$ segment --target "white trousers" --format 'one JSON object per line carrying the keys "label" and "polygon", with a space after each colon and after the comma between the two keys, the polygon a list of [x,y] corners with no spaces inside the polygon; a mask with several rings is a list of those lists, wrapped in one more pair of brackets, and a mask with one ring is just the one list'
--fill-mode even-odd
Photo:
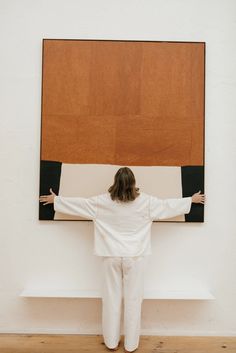
{"label": "white trousers", "polygon": [[102,298],[102,325],[104,342],[108,348],[114,348],[118,345],[120,338],[121,312],[122,310],[122,298],[124,298],[124,333],[125,339],[124,343],[125,349],[131,351],[136,349],[139,344],[139,340],[141,324],[141,309],[143,297],[144,277],[148,256],[138,256],[134,257],[103,257],[102,260],[103,275]]}

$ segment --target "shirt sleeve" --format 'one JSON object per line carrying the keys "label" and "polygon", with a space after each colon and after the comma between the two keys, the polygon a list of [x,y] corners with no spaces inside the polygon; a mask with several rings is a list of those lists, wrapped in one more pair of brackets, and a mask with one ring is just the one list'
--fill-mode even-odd
{"label": "shirt sleeve", "polygon": [[63,213],[76,216],[80,216],[85,218],[92,219],[92,220],[96,219],[97,213],[97,196],[89,197],[91,198],[77,197],[73,197],[55,196],[54,201],[54,210]]}
{"label": "shirt sleeve", "polygon": [[192,199],[191,197],[176,198],[168,199],[159,199],[158,197],[150,196],[150,216],[151,220],[155,220],[169,218],[189,213],[191,209]]}

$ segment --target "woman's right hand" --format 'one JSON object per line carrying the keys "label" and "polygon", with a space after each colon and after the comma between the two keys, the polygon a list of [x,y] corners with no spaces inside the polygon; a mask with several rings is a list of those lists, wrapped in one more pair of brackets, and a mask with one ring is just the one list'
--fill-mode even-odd
{"label": "woman's right hand", "polygon": [[198,191],[198,192],[192,195],[192,202],[195,203],[200,203],[204,204],[205,199],[205,195],[204,194],[200,194],[201,192],[202,191]]}
{"label": "woman's right hand", "polygon": [[48,195],[42,195],[39,197],[39,201],[42,202],[46,202],[43,205],[51,204],[55,202],[54,201],[55,196],[57,196],[52,190],[52,188],[50,188],[50,194]]}

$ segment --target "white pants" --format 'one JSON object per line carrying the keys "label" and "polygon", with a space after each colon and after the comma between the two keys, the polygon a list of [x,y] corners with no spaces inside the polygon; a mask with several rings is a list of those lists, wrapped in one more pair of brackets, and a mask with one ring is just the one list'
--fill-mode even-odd
{"label": "white pants", "polygon": [[103,273],[102,298],[102,324],[104,341],[107,347],[114,348],[118,345],[120,338],[121,310],[122,310],[122,296],[124,299],[124,333],[125,339],[124,343],[125,349],[130,351],[134,350],[138,347],[141,324],[141,309],[143,297],[143,289],[144,277],[148,256],[138,256],[134,257],[103,257],[102,261]]}

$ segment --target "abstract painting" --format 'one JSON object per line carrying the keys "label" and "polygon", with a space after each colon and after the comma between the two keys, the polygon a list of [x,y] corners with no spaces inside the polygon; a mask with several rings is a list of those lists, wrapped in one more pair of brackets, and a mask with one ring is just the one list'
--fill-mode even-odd
{"label": "abstract painting", "polygon": [[[78,196],[89,197],[105,192],[113,182],[115,172],[122,166],[129,166],[135,174],[137,187],[142,191],[163,198],[170,198],[190,196],[200,190],[204,194],[204,132],[205,110],[205,42],[142,41],[122,40],[43,39],[42,62],[42,98],[41,121],[40,178],[40,195],[49,194],[50,186],[56,194],[64,196]],[[204,222],[204,204],[192,204],[191,213],[163,221],[169,222]],[[39,203],[39,220],[86,220],[80,217],[71,216],[55,212],[52,205],[45,206]]]}

